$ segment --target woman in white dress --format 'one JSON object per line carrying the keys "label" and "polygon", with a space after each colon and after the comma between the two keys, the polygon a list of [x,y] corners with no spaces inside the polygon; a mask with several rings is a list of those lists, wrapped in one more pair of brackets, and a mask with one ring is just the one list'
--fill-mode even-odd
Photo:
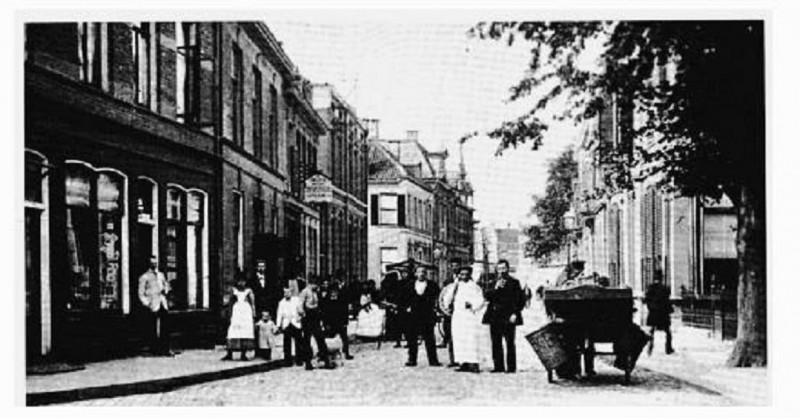
{"label": "woman in white dress", "polygon": [[486,303],[481,288],[472,278],[472,269],[468,267],[460,267],[458,274],[458,281],[455,287],[453,299],[452,336],[454,359],[460,366],[457,371],[478,373],[482,349],[481,345],[483,340],[481,337],[485,327],[482,323],[482,314]]}
{"label": "woman in white dress", "polygon": [[239,279],[232,291],[233,302],[234,301],[231,312],[230,323],[227,334],[227,355],[221,360],[232,360],[234,351],[241,351],[241,360],[247,360],[246,351],[255,349],[254,316],[254,298],[252,290],[246,286],[246,282],[242,279]]}

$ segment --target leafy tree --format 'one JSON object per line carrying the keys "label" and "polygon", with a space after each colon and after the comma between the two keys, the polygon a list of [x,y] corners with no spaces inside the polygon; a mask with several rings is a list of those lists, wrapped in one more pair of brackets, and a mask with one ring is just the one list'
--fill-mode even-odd
{"label": "leafy tree", "polygon": [[567,242],[567,233],[562,220],[565,213],[569,210],[574,191],[572,183],[577,174],[577,164],[574,158],[572,149],[568,149],[550,163],[546,188],[544,196],[535,196],[532,211],[538,218],[539,223],[526,228],[525,232],[529,238],[526,244],[526,253],[542,263],[548,263],[553,255],[559,252]]}
{"label": "leafy tree", "polygon": [[[607,178],[610,188],[629,189],[636,180],[647,176],[658,179],[661,185],[684,194],[719,198],[725,194],[731,199],[737,212],[738,300],[738,337],[728,364],[734,366],[767,365],[766,279],[766,236],[764,30],[762,21],[634,21],[611,22],[589,21],[585,22],[481,22],[469,32],[483,39],[503,40],[510,44],[521,39],[531,44],[531,58],[526,76],[511,89],[511,100],[518,100],[536,93],[538,100],[527,113],[489,132],[489,137],[500,140],[500,150],[531,142],[535,150],[541,143],[548,124],[543,112],[557,103],[567,103],[555,118],[579,121],[593,117],[608,104],[610,94],[629,101],[640,116],[630,134],[635,152],[604,155],[605,165],[614,174]],[[596,66],[582,65],[582,58],[595,49],[599,51]],[[653,76],[670,69],[675,71],[666,77]]]}

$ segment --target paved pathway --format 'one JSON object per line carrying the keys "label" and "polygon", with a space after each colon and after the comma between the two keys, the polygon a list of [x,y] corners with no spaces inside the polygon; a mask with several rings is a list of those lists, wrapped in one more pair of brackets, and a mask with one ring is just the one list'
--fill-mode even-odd
{"label": "paved pathway", "polygon": [[[598,377],[588,382],[559,381],[548,385],[544,370],[533,363],[515,374],[491,374],[485,371],[479,374],[460,373],[444,368],[430,368],[423,362],[416,368],[403,367],[405,351],[384,346],[380,351],[369,345],[357,347],[355,359],[334,370],[305,371],[299,366],[188,387],[165,393],[132,396],[76,402],[70,405],[85,406],[181,405],[185,406],[236,405],[256,406],[345,405],[395,406],[426,405],[733,405],[732,400],[713,392],[666,375],[640,370],[634,372],[632,385],[624,386],[622,372],[598,363]],[[440,350],[440,356],[446,355],[444,350]]]}

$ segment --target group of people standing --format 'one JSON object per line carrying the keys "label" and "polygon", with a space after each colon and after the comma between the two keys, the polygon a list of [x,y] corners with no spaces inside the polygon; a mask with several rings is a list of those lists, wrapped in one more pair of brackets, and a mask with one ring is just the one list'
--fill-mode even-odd
{"label": "group of people standing", "polygon": [[[325,337],[340,336],[344,357],[351,360],[347,329],[351,309],[370,305],[374,301],[379,301],[387,310],[387,335],[399,344],[404,335],[409,353],[406,366],[417,366],[419,338],[424,342],[430,366],[443,366],[438,359],[434,329],[441,316],[444,323],[444,343],[448,349],[450,366],[460,371],[479,372],[482,336],[488,326],[490,331],[494,372],[516,372],[516,327],[522,324],[522,311],[528,298],[519,281],[509,275],[509,263],[505,260],[499,260],[495,279],[481,286],[473,279],[471,267],[450,263],[451,275],[443,284],[443,288],[428,278],[426,267],[412,264],[399,278],[383,280],[380,293],[371,281],[356,293],[330,280],[304,282],[301,278],[286,281],[282,287],[282,299],[274,300],[278,289],[272,288],[266,276],[266,264],[262,261],[257,262],[254,278],[248,282],[242,273],[237,278],[229,299],[229,325],[227,331],[227,353],[222,360],[233,360],[234,353],[239,352],[241,360],[247,360],[247,352],[254,350],[257,357],[271,359],[278,335],[283,334],[284,359],[288,364],[305,365],[305,369],[313,369],[312,337],[317,345],[317,356],[327,369],[332,367]],[[155,326],[155,346],[168,353],[168,344],[164,343],[161,319],[167,310],[166,296],[169,291],[169,284],[158,270],[157,258],[153,257],[150,269],[140,278],[139,295],[141,302],[152,314]],[[413,280],[407,280],[408,271],[413,272]]]}
{"label": "group of people standing", "polygon": [[[227,333],[227,354],[222,360],[233,360],[233,352],[240,352],[241,360],[247,360],[246,353],[250,350],[255,350],[257,355],[267,360],[271,359],[271,350],[275,347],[277,334],[283,334],[284,360],[291,365],[304,365],[307,370],[313,370],[313,356],[311,342],[312,337],[317,345],[317,356],[326,368],[333,368],[325,336],[339,336],[345,358],[352,359],[347,336],[347,326],[349,318],[349,307],[342,288],[337,281],[323,280],[321,284],[314,281],[306,282],[301,278],[287,280],[282,287],[283,297],[276,303],[269,293],[275,294],[275,289],[270,289],[266,277],[266,266],[264,262],[258,261],[255,280],[250,284],[242,277],[238,278],[231,295],[230,321]],[[276,313],[274,322],[272,316],[273,308]],[[260,316],[260,320],[255,322],[256,315]]]}
{"label": "group of people standing", "polygon": [[448,366],[464,372],[479,373],[483,336],[488,325],[492,342],[493,372],[515,373],[516,369],[516,327],[522,324],[522,312],[527,302],[527,297],[520,282],[509,275],[509,263],[505,260],[499,260],[496,277],[483,288],[474,280],[472,268],[468,266],[459,266],[456,260],[450,263],[451,275],[444,283],[441,290],[435,282],[427,278],[427,269],[423,266],[413,266],[413,280],[405,280],[403,276],[384,283],[384,299],[391,308],[387,326],[388,334],[400,344],[399,335],[404,333],[408,349],[408,359],[405,365],[411,367],[417,366],[418,339],[424,340],[429,365],[435,367],[444,366],[438,360],[434,330],[439,315],[443,317],[444,343],[447,347],[450,362]]}

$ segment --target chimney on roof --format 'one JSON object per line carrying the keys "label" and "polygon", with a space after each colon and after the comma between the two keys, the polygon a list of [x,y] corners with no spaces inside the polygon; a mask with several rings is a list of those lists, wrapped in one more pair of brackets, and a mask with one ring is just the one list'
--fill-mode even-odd
{"label": "chimney on roof", "polygon": [[418,131],[416,130],[408,130],[407,133],[407,140],[414,141],[418,141]]}

